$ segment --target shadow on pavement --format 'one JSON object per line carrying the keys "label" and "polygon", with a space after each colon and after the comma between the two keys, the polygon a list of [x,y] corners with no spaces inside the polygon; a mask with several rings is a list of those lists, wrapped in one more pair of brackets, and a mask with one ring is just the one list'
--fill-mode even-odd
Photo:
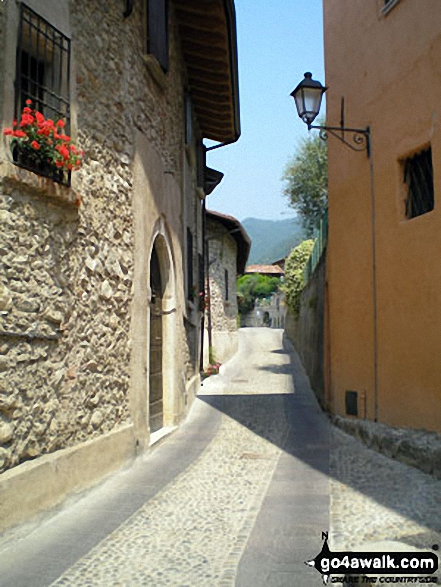
{"label": "shadow on pavement", "polygon": [[326,423],[303,398],[293,394],[276,394],[251,395],[247,394],[227,395],[215,395],[199,396],[200,400],[240,423],[254,433],[274,444],[286,453],[296,457],[323,473],[328,474],[329,464],[329,436]]}
{"label": "shadow on pavement", "polygon": [[[343,446],[331,444],[333,435],[343,434],[337,430],[330,434],[331,426],[326,416],[320,409],[310,388],[309,381],[298,356],[293,350],[276,349],[269,352],[290,356],[290,362],[282,365],[273,364],[260,366],[259,370],[274,374],[292,375],[295,390],[294,394],[249,394],[228,395],[198,396],[202,400],[235,420],[253,432],[273,443],[285,452],[299,459],[316,470],[326,474],[386,508],[424,527],[432,533],[441,533],[441,515],[434,510],[432,516],[433,503],[441,503],[441,493],[439,481],[421,473],[423,481],[420,488],[417,480],[412,484],[408,482],[409,468],[402,464],[384,457],[362,445],[351,437]],[[401,539],[410,543],[423,542],[427,547],[426,540],[422,534],[418,540],[416,535]],[[287,433],[282,437],[276,431],[287,427]],[[338,466],[332,466],[332,460],[339,462]],[[335,451],[334,458],[330,458],[330,452]],[[432,503],[425,503],[425,499],[430,499]],[[427,498],[427,486],[430,494]]]}

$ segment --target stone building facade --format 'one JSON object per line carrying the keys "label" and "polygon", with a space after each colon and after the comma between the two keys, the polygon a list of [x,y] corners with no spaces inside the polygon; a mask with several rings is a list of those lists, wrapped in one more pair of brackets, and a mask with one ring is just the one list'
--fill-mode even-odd
{"label": "stone building facade", "polygon": [[237,350],[237,328],[238,312],[236,284],[238,275],[243,274],[248,256],[251,242],[244,228],[234,217],[207,210],[206,217],[206,234],[208,254],[209,298],[207,329],[204,339],[205,345],[204,362],[208,365],[210,340],[212,348],[212,357],[216,362],[225,363]]}
{"label": "stone building facade", "polygon": [[[239,136],[234,4],[232,0],[127,2],[48,0],[9,1],[0,3],[0,120],[4,129],[21,113],[24,95],[50,116],[63,117],[75,142],[86,152],[82,168],[72,173],[70,185],[64,185],[24,168],[13,159],[8,135],[0,139],[0,243],[2,266],[0,280],[0,530],[58,503],[67,493],[87,487],[149,446],[156,435],[178,424],[185,415],[199,387],[200,314],[193,291],[199,275],[198,263],[202,255],[202,202],[204,198],[205,151],[202,138],[233,143]],[[217,58],[208,57],[208,44],[216,47]],[[205,27],[213,33],[209,44]]]}

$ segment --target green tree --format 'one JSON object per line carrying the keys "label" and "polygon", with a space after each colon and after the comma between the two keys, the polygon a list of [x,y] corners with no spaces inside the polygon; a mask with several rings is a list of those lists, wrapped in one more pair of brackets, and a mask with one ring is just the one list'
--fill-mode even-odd
{"label": "green tree", "polygon": [[288,307],[295,317],[298,317],[300,310],[300,295],[303,288],[303,271],[312,251],[315,241],[311,239],[303,242],[291,251],[285,262],[285,275],[282,290],[285,294],[286,300]]}
{"label": "green tree", "polygon": [[253,310],[254,308],[256,299],[261,299],[270,297],[278,288],[280,284],[280,279],[277,277],[269,277],[255,273],[253,274],[245,275],[239,278],[237,284],[237,292],[239,313],[243,315]]}
{"label": "green tree", "polygon": [[312,236],[320,221],[327,207],[327,177],[328,173],[327,162],[327,145],[316,133],[302,140],[293,158],[285,168],[282,179],[284,183],[284,195],[289,199],[289,205],[299,213],[308,237]]}

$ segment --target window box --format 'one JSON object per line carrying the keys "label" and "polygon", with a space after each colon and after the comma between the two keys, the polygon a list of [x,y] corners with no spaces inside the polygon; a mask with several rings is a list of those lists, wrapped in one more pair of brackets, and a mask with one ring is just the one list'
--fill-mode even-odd
{"label": "window box", "polygon": [[14,164],[36,174],[47,178],[59,184],[70,187],[70,172],[60,169],[49,163],[34,157],[27,151],[21,150],[16,144],[12,149],[12,156]]}
{"label": "window box", "polygon": [[37,174],[33,171],[27,169],[16,164],[11,161],[5,161],[0,166],[0,176],[2,176],[4,184],[12,188],[16,187],[34,197],[49,199],[62,204],[78,207],[81,205],[81,196],[71,187],[60,184],[47,177]]}

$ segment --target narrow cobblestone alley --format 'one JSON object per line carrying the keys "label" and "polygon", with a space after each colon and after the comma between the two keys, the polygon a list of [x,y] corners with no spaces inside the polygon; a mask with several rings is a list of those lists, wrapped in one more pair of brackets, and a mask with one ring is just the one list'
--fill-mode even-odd
{"label": "narrow cobblestone alley", "polygon": [[439,540],[441,481],[374,453],[340,431],[332,430],[319,408],[299,360],[280,330],[247,328],[240,331],[240,351],[221,371],[221,375],[207,379],[186,423],[151,452],[36,527],[29,526],[0,548],[0,587],[251,587],[312,587],[322,584],[318,573],[303,563],[321,550],[321,532],[331,530],[331,545],[337,548],[352,547],[370,540],[399,540],[425,549]]}
{"label": "narrow cobblestone alley", "polygon": [[225,368],[222,375],[207,380],[186,424],[153,451],[59,514],[2,552],[0,558],[0,583],[1,587],[86,586],[173,586],[294,585],[302,578],[302,585],[316,585],[319,577],[304,565],[305,560],[316,553],[322,530],[328,529],[329,505],[328,476],[328,433],[326,421],[322,416],[304,378],[293,387],[291,355],[283,348],[282,330],[246,329],[241,332],[241,350]]}

